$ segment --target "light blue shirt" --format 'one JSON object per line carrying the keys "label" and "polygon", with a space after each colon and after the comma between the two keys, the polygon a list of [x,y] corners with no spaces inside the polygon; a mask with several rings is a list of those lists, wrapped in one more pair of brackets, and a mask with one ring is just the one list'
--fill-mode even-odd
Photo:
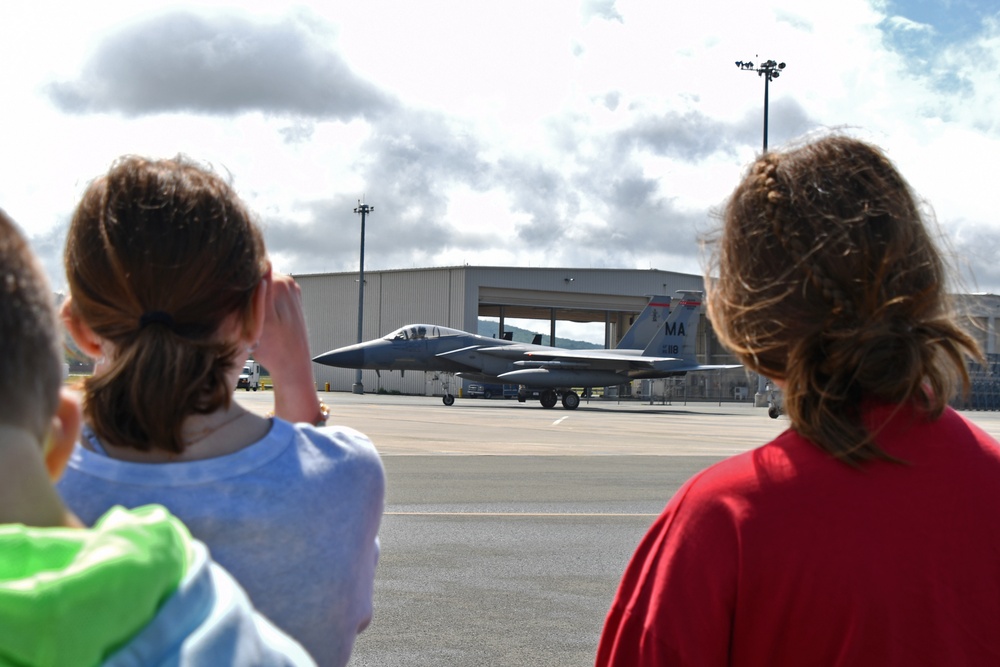
{"label": "light blue shirt", "polygon": [[384,505],[384,471],[376,450],[367,436],[347,427],[316,427],[275,419],[265,438],[233,454],[205,460],[173,463],[133,463],[110,458],[77,445],[57,487],[67,504],[85,523],[90,524],[115,504],[133,507],[161,503],[185,523],[195,537],[208,545],[213,558],[237,579],[259,611],[300,642],[320,665],[346,665],[356,636],[371,618],[374,577],[379,551],[377,535]]}

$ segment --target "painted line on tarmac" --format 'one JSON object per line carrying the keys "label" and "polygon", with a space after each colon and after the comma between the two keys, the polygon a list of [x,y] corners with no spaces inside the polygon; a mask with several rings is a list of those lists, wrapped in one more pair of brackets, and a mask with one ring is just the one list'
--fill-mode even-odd
{"label": "painted line on tarmac", "polygon": [[565,417],[560,418],[553,422],[552,426],[556,426],[568,418],[568,416],[563,416]]}
{"label": "painted line on tarmac", "polygon": [[644,517],[659,517],[658,513],[574,513],[510,512],[383,512],[387,516],[454,516],[477,517]]}

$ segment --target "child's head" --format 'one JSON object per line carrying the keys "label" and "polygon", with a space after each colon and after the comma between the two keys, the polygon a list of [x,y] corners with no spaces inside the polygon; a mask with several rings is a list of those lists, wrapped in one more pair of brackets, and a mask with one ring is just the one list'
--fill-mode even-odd
{"label": "child's head", "polygon": [[86,382],[85,414],[97,432],[117,445],[182,451],[180,431],[184,418],[194,413],[209,413],[228,405],[232,394],[229,377],[233,364],[243,361],[247,346],[252,345],[258,319],[255,296],[269,268],[262,236],[242,202],[223,178],[185,159],[155,160],[125,156],[88,187],[73,216],[64,253],[71,300],[65,319],[84,350],[102,359],[102,370]]}
{"label": "child's head", "polygon": [[36,526],[75,525],[75,520],[67,513],[51,483],[60,476],[79,433],[80,411],[77,399],[63,389],[63,350],[53,294],[39,264],[22,235],[5,213],[0,210],[0,349],[5,354],[4,380],[0,388],[0,524],[19,523]]}
{"label": "child's head", "polygon": [[41,444],[48,437],[59,400],[63,371],[62,342],[57,323],[54,296],[36,258],[12,220],[0,209],[0,347],[4,356],[4,378],[0,386],[0,425],[17,427],[29,431]]}
{"label": "child's head", "polygon": [[710,272],[709,315],[720,338],[749,368],[784,384],[784,403],[793,427],[832,453],[852,462],[880,455],[858,417],[863,399],[899,403],[924,396],[923,383],[929,387],[931,414],[940,414],[960,378],[967,382],[963,354],[978,354],[976,343],[949,318],[944,264],[907,183],[879,148],[845,136],[829,136],[782,151],[766,153],[752,165],[726,205]]}

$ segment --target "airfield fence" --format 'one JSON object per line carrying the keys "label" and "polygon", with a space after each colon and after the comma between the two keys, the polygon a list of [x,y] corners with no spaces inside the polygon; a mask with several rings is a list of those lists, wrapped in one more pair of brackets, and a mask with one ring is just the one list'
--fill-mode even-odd
{"label": "airfield fence", "polygon": [[969,364],[970,388],[968,396],[959,396],[951,402],[954,408],[969,410],[994,411],[1000,410],[1000,354],[986,354],[986,363],[973,362]]}
{"label": "airfield fence", "polygon": [[729,369],[727,370],[690,373],[685,376],[648,381],[633,398],[663,405],[700,402],[753,404],[757,385],[757,374],[747,374],[744,369]]}
{"label": "airfield fence", "polygon": [[[720,373],[693,373],[681,378],[673,378],[654,382],[648,391],[634,397],[659,404],[680,404],[688,402],[753,403],[757,379],[756,374],[747,375],[743,370],[735,372],[727,371]],[[950,402],[956,409],[980,411],[1000,411],[1000,353],[986,354],[985,363],[969,362],[970,390],[966,396],[959,395]]]}
{"label": "airfield fence", "polygon": [[[740,369],[717,372],[690,373],[683,377],[641,381],[619,387],[609,387],[604,393],[597,389],[590,398],[602,398],[606,400],[639,401],[662,405],[711,402],[721,404],[754,404],[758,383],[758,376]],[[967,396],[958,395],[951,403],[954,408],[964,410],[989,411],[1000,411],[1000,354],[986,354],[986,364],[969,362],[970,390]]]}
{"label": "airfield fence", "polygon": [[687,387],[671,387],[669,391],[631,397],[651,404],[666,405],[682,405],[690,403],[744,404],[750,406],[754,405],[754,394],[750,393],[747,397],[737,396],[721,391],[701,391],[689,392]]}

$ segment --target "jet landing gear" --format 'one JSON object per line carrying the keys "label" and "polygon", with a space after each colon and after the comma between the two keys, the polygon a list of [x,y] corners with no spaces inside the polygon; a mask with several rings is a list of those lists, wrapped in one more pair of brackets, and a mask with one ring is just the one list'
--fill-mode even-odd
{"label": "jet landing gear", "polygon": [[579,396],[573,391],[569,391],[558,393],[554,390],[548,389],[541,392],[539,400],[543,408],[549,409],[554,407],[560,400],[560,395],[563,407],[568,410],[574,410],[579,406],[580,400]]}
{"label": "jet landing gear", "polygon": [[537,397],[542,407],[546,409],[550,409],[554,407],[561,401],[564,408],[570,410],[574,410],[580,405],[580,397],[576,392],[568,389],[552,389],[532,388],[520,385],[517,398],[519,402],[526,402],[527,399]]}
{"label": "jet landing gear", "polygon": [[440,380],[443,393],[442,401],[445,406],[452,406],[455,402],[455,395],[452,394],[450,390],[452,385],[453,375],[449,373],[443,373],[439,374],[435,374],[433,378],[435,380]]}
{"label": "jet landing gear", "polygon": [[768,414],[770,418],[777,419],[780,415],[784,413],[783,398],[780,390],[771,389],[769,385],[767,394],[768,408]]}
{"label": "jet landing gear", "polygon": [[579,405],[580,399],[577,393],[573,391],[567,391],[562,396],[562,404],[565,409],[570,410],[575,410]]}
{"label": "jet landing gear", "polygon": [[549,409],[554,407],[558,401],[558,397],[555,391],[550,389],[542,391],[539,400],[543,408]]}

